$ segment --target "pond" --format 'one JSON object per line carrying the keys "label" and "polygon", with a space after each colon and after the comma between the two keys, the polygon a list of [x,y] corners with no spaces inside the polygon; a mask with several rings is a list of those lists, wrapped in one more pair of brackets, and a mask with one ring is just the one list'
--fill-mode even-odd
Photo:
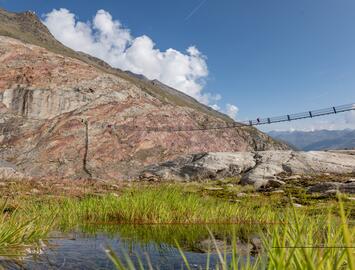
{"label": "pond", "polygon": [[[70,232],[52,232],[49,238],[37,249],[33,249],[32,253],[24,257],[15,259],[3,258],[0,262],[0,268],[11,269],[88,269],[115,269],[105,250],[110,247],[124,263],[127,254],[137,267],[138,261],[142,261],[144,268],[148,269],[149,262],[156,269],[182,269],[184,265],[177,243],[183,251],[192,269],[205,269],[210,256],[210,267],[216,265],[219,261],[216,248],[227,255],[227,260],[231,260],[232,240],[237,239],[238,252],[241,260],[246,260],[248,254],[255,254],[255,241],[258,229],[253,226],[225,225],[108,225],[95,225],[81,226]],[[214,240],[210,237],[212,233]]]}

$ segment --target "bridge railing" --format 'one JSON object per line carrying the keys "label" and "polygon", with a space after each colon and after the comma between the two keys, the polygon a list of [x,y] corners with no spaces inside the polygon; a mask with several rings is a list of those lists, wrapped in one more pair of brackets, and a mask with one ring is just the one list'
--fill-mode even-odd
{"label": "bridge railing", "polygon": [[264,118],[258,118],[254,120],[245,121],[241,122],[244,124],[253,126],[254,125],[261,125],[281,122],[285,122],[290,121],[303,119],[326,115],[334,114],[347,111],[355,110],[355,104],[348,104],[344,105],[339,106],[316,110],[286,115],[274,117]]}
{"label": "bridge railing", "polygon": [[[139,126],[135,125],[116,125],[111,123],[101,122],[93,123],[89,125],[97,125],[98,128],[109,129],[113,129],[121,131],[154,132],[169,132],[192,131],[197,131],[214,130],[234,128],[246,126],[253,126],[276,123],[281,122],[285,122],[302,119],[311,118],[319,116],[339,113],[348,111],[355,110],[355,103],[343,105],[316,110],[286,115],[273,117],[263,118],[257,118],[259,119],[230,123],[224,123],[222,126],[217,123],[212,123],[208,126],[197,127],[185,126],[165,126],[145,127],[143,128]],[[0,125],[0,135],[6,135],[12,133],[6,128],[8,127]]]}

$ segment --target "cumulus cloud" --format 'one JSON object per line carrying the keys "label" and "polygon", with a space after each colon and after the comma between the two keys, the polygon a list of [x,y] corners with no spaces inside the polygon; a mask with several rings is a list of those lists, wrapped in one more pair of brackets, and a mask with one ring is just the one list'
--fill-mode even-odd
{"label": "cumulus cloud", "polygon": [[[53,35],[61,42],[65,45],[75,50],[84,52],[97,57],[107,62],[114,67],[144,75],[149,79],[156,79],[189,95],[195,98],[204,104],[211,105],[221,98],[220,95],[214,95],[210,93],[205,93],[203,89],[208,73],[208,68],[206,62],[206,57],[194,46],[188,47],[185,53],[171,48],[164,51],[159,50],[151,38],[145,35],[137,37],[132,36],[129,29],[125,28],[118,20],[114,20],[109,12],[102,10],[98,10],[92,21],[84,22],[77,20],[76,16],[67,9],[62,8],[58,10],[55,9],[44,15],[43,21]],[[215,108],[219,108],[216,104]]]}
{"label": "cumulus cloud", "polygon": [[233,119],[236,120],[236,119],[239,109],[237,106],[230,104],[226,104],[226,114]]}

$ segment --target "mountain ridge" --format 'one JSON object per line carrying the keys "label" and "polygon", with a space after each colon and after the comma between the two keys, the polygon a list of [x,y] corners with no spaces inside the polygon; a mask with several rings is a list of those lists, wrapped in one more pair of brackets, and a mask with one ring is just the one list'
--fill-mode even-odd
{"label": "mountain ridge", "polygon": [[355,148],[355,130],[349,129],[342,130],[327,130],[305,131],[272,131],[267,133],[274,138],[285,142],[298,149],[307,151],[314,150],[332,150],[351,149]]}
{"label": "mountain ridge", "polygon": [[198,101],[188,95],[188,100],[180,98],[183,93],[171,87],[167,86],[160,82],[159,83],[164,86],[173,90],[169,94],[162,92],[159,88],[154,86],[154,79],[153,81],[140,77],[143,75],[135,74],[132,76],[133,73],[129,71],[123,71],[117,68],[113,68],[109,64],[102,60],[83,52],[77,52],[67,47],[54,38],[54,37],[47,28],[41,21],[34,12],[28,11],[17,13],[12,13],[0,8],[0,35],[7,36],[32,44],[45,48],[52,52],[62,54],[83,61],[88,64],[93,65],[102,70],[128,80],[140,86],[145,91],[153,95],[163,101],[167,100],[175,103],[178,105],[188,106],[221,118],[232,123],[234,121],[226,115],[198,102]]}

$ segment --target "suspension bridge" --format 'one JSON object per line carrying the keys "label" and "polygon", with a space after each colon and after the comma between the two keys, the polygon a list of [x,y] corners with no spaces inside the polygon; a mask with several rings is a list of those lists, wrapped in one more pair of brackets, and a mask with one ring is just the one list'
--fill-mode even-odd
{"label": "suspension bridge", "polygon": [[259,125],[269,124],[282,122],[286,122],[303,119],[311,118],[328,115],[340,113],[348,111],[355,110],[355,103],[350,104],[342,105],[339,106],[326,108],[317,110],[309,111],[298,113],[286,115],[274,117],[251,120],[243,122],[242,123],[252,126]]}
{"label": "suspension bridge", "polygon": [[[113,128],[117,130],[126,131],[156,132],[166,132],[199,131],[206,131],[211,130],[226,129],[255,126],[277,123],[283,122],[287,122],[304,119],[317,117],[334,114],[337,114],[349,111],[355,110],[355,103],[350,104],[342,105],[322,109],[306,111],[304,112],[273,117],[259,118],[252,120],[225,123],[221,126],[220,123],[212,123],[214,124],[209,126],[193,127],[184,127],[180,126],[168,127],[164,126],[158,127],[146,127],[142,129],[138,126],[132,125],[119,125],[107,123],[98,123],[92,124],[89,126],[98,125],[102,128]],[[5,130],[2,130],[2,134],[6,134],[9,133]]]}
{"label": "suspension bridge", "polygon": [[105,125],[104,123],[103,127],[116,128],[119,130],[130,131],[163,132],[170,132],[193,131],[203,131],[207,130],[228,129],[242,127],[263,125],[283,122],[287,122],[304,119],[317,117],[334,114],[337,114],[349,111],[355,110],[355,103],[350,104],[342,105],[322,109],[306,111],[304,112],[284,115],[280,116],[263,118],[258,118],[254,120],[241,121],[229,123],[222,125],[218,125],[198,127],[177,127],[179,126],[171,127],[146,127],[143,129],[138,126],[126,125],[110,125],[112,124]]}

